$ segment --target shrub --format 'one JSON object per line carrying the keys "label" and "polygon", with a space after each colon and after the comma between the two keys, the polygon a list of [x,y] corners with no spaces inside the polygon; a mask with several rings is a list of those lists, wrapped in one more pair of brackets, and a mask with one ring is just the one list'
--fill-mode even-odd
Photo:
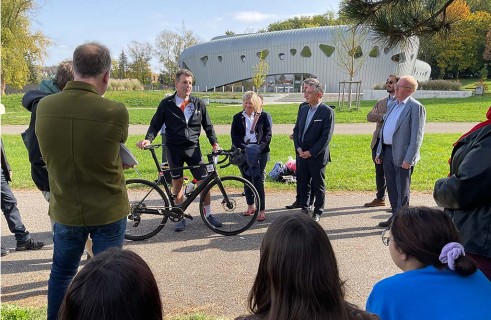
{"label": "shrub", "polygon": [[[459,91],[461,86],[462,85],[460,81],[438,80],[428,80],[430,81],[422,82],[418,82],[418,90],[428,90],[449,91]],[[386,88],[385,84],[378,84],[374,85],[374,90],[385,90]]]}
{"label": "shrub", "polygon": [[430,80],[428,81],[419,83],[419,90],[430,90],[449,91],[459,91],[461,86],[462,85],[460,81],[438,80]]}
{"label": "shrub", "polygon": [[140,91],[144,89],[139,80],[135,79],[110,79],[110,81],[108,87],[108,91]]}

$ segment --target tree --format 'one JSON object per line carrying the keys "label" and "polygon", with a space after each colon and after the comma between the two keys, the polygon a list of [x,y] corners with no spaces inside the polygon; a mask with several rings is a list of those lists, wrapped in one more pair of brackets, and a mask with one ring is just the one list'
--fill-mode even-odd
{"label": "tree", "polygon": [[128,47],[129,54],[132,60],[129,66],[131,79],[132,78],[138,79],[142,84],[149,84],[151,81],[151,76],[150,61],[152,57],[153,47],[147,42],[142,42],[132,41]]}
{"label": "tree", "polygon": [[28,53],[25,57],[28,67],[29,73],[27,81],[27,83],[32,84],[37,84],[39,81],[39,68],[35,63],[33,57],[29,54]]}
{"label": "tree", "polygon": [[491,30],[489,30],[486,35],[485,45],[485,49],[483,53],[483,60],[487,62],[491,62]]}
{"label": "tree", "polygon": [[491,1],[487,0],[467,0],[467,2],[471,10],[471,12],[482,11],[489,13],[491,13]]}
{"label": "tree", "polygon": [[335,41],[338,54],[337,55],[337,64],[349,74],[349,81],[352,81],[363,65],[369,54],[363,54],[362,49],[363,44],[366,40],[368,35],[368,30],[361,26],[349,26],[347,30],[343,30],[338,33]]}
{"label": "tree", "polygon": [[336,13],[332,11],[329,11],[322,15],[305,16],[295,17],[286,20],[273,23],[268,26],[266,30],[262,30],[262,32],[269,31],[279,31],[297,29],[317,27],[326,26],[338,25],[343,23],[342,20],[337,17]]}
{"label": "tree", "polygon": [[[353,80],[360,70],[368,57],[368,53],[363,53],[362,49],[363,45],[366,40],[368,35],[368,31],[365,27],[352,25],[347,28],[349,29],[344,29],[338,32],[335,42],[335,47],[337,50],[336,61],[339,66],[346,71],[349,76],[348,89],[348,108],[352,109],[352,104]],[[358,107],[359,99],[358,95],[356,95],[356,108]],[[346,83],[343,83],[343,93]],[[355,90],[357,94],[359,90]],[[342,99],[344,102],[344,95]]]}
{"label": "tree", "polygon": [[264,84],[269,70],[269,66],[265,60],[269,52],[268,50],[265,50],[260,53],[259,54],[259,61],[254,67],[254,73],[252,77],[252,83],[255,88],[259,92],[260,87]]}
{"label": "tree", "polygon": [[120,56],[119,54],[117,70],[119,79],[124,79],[128,78],[129,64],[127,56],[124,51],[125,50],[122,50]]}
{"label": "tree", "polygon": [[454,72],[458,75],[461,72],[466,70],[476,72],[482,68],[483,60],[483,54],[485,50],[485,39],[491,23],[491,15],[485,12],[479,11],[472,13],[468,4],[463,0],[455,0],[448,9],[447,14],[455,16],[460,20],[453,25],[452,33],[445,37],[439,34],[423,39],[421,43],[421,50],[424,54],[424,60],[439,68],[434,68],[439,72],[438,76],[442,77],[449,71]]}
{"label": "tree", "polygon": [[421,37],[438,33],[446,35],[451,31],[452,27],[458,20],[447,14],[448,7],[456,0],[439,0],[434,1],[418,0],[405,1],[397,0],[384,0],[380,1],[366,0],[343,0],[340,5],[340,15],[352,21],[357,25],[362,25],[369,26],[375,33],[382,44],[388,47],[392,47],[398,44],[411,43],[413,36]]}
{"label": "tree", "polygon": [[199,38],[191,31],[186,29],[184,25],[183,25],[181,30],[177,32],[166,30],[162,31],[157,37],[155,45],[156,53],[162,68],[161,72],[163,75],[164,84],[169,85],[173,85],[175,75],[179,68],[178,60],[181,54],[185,49],[199,43]]}
{"label": "tree", "polygon": [[41,62],[46,53],[46,48],[50,41],[39,31],[32,32],[30,29],[30,16],[35,8],[34,0],[2,0],[1,7],[1,55],[2,65],[1,88],[1,93],[5,94],[5,87],[6,83],[19,88],[26,84],[30,74],[27,56],[33,64],[37,61]]}

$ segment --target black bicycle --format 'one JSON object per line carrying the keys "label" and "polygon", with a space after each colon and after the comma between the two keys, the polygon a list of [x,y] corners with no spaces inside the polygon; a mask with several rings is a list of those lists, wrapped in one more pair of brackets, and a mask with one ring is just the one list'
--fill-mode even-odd
{"label": "black bicycle", "polygon": [[[208,162],[197,166],[189,166],[171,169],[162,169],[156,155],[155,149],[161,147],[161,144],[153,144],[143,148],[150,151],[158,171],[158,178],[154,181],[142,179],[128,179],[126,183],[130,206],[130,213],[127,218],[127,223],[125,235],[125,239],[137,241],[147,239],[155,235],[164,227],[168,220],[178,222],[185,218],[194,219],[191,215],[185,213],[186,210],[197,197],[201,195],[199,206],[200,215],[205,225],[218,234],[229,236],[238,234],[250,228],[256,219],[259,211],[259,197],[256,189],[248,180],[237,176],[229,176],[219,177],[216,166],[225,162],[238,150],[223,150],[207,155]],[[209,175],[191,192],[185,194],[186,198],[182,204],[175,204],[176,196],[172,194],[170,185],[171,181],[168,181],[169,171],[180,169],[187,170],[204,167]],[[213,216],[221,221],[222,227],[214,227],[206,218],[204,205],[205,195],[210,191],[211,201],[210,205]],[[251,216],[246,214],[248,207],[246,198],[242,195],[249,188],[254,197],[254,203],[256,210]],[[229,163],[219,167],[223,168],[231,164]],[[216,161],[223,156],[222,161]]]}

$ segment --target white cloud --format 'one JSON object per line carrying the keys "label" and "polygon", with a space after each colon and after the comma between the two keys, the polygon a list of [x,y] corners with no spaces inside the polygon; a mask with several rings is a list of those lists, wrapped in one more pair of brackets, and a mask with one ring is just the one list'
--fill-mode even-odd
{"label": "white cloud", "polygon": [[276,14],[266,14],[258,12],[252,11],[244,11],[242,12],[238,12],[233,15],[233,19],[238,21],[245,22],[258,22],[270,20],[276,18]]}

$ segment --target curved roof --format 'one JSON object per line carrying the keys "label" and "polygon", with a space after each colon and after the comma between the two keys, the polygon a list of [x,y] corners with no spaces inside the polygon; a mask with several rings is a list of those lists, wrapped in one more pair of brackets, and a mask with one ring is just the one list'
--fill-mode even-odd
{"label": "curved roof", "polygon": [[[182,52],[179,62],[179,66],[190,69],[194,73],[197,86],[202,90],[218,87],[251,78],[254,73],[254,67],[259,61],[261,51],[266,55],[265,61],[269,66],[269,75],[293,74],[311,74],[316,76],[322,83],[326,84],[327,91],[334,92],[338,90],[339,82],[349,80],[349,74],[343,62],[348,55],[343,48],[345,42],[350,39],[350,28],[346,26],[330,26],[282,31],[217,37],[209,41],[188,48]],[[399,47],[389,49],[380,47],[375,41],[372,34],[367,33],[364,35],[358,34],[360,47],[362,54],[354,63],[359,65],[359,71],[352,80],[362,80],[362,89],[371,89],[374,84],[383,82],[389,73],[405,74],[413,74],[414,70],[424,65],[416,62],[418,47],[417,38],[413,47],[403,49]]]}

